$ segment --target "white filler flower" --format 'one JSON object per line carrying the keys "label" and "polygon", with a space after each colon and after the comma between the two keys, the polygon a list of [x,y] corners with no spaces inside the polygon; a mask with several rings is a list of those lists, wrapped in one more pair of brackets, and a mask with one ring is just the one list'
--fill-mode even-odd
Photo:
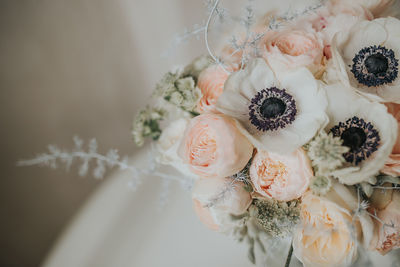
{"label": "white filler flower", "polygon": [[383,102],[393,102],[400,103],[400,79],[399,75],[400,43],[400,20],[389,17],[367,21],[363,21],[355,25],[348,31],[337,34],[334,39],[334,44],[332,48],[333,61],[332,65],[337,78],[341,81],[349,84],[368,97]]}
{"label": "white filler flower", "polygon": [[338,83],[326,87],[327,94],[329,99],[328,114],[331,120],[325,129],[343,140],[343,145],[349,147],[349,151],[343,154],[346,163],[336,170],[332,172],[332,175],[338,178],[342,183],[352,185],[357,183],[366,182],[374,183],[376,178],[374,177],[384,165],[395,143],[397,135],[397,121],[387,112],[387,108],[382,104],[376,102],[372,102],[367,99],[356,94],[354,89],[346,87],[344,84]]}
{"label": "white filler flower", "polygon": [[302,68],[288,72],[275,74],[263,59],[254,59],[244,69],[234,73],[226,81],[223,94],[218,98],[217,109],[222,112],[239,120],[247,131],[246,135],[256,148],[278,153],[290,153],[308,142],[320,128],[325,126],[327,122],[327,117],[325,113],[327,102],[325,93],[308,69]]}

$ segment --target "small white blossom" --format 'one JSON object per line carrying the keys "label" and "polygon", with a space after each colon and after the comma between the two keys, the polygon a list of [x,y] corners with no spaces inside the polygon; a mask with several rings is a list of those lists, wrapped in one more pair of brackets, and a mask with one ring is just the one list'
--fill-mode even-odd
{"label": "small white blossom", "polygon": [[321,174],[325,174],[336,169],[336,168],[341,166],[345,161],[343,154],[349,151],[349,147],[342,146],[343,141],[338,137],[334,137],[331,133],[327,134],[326,132],[322,131],[307,145],[308,155],[312,162],[312,164],[317,173]]}

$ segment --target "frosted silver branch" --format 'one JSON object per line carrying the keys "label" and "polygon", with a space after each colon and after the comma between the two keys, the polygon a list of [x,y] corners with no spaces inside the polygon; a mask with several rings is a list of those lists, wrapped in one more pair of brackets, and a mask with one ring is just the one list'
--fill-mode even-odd
{"label": "frosted silver branch", "polygon": [[181,34],[176,35],[173,40],[168,49],[163,53],[162,54],[163,57],[166,57],[171,54],[176,47],[194,37],[195,38],[199,40],[201,35],[205,30],[205,26],[202,24],[195,24],[192,29],[185,29],[183,33]]}
{"label": "frosted silver branch", "polygon": [[208,202],[205,206],[206,208],[210,208],[215,206],[219,203],[223,202],[235,189],[236,191],[236,186],[235,180],[231,179],[230,180],[226,182],[225,186],[214,196],[208,200]]}
{"label": "frosted silver branch", "polygon": [[17,162],[17,166],[33,166],[38,165],[49,166],[54,169],[56,169],[59,163],[65,164],[66,168],[69,169],[74,161],[80,161],[80,167],[78,172],[80,176],[84,176],[88,174],[92,162],[96,165],[92,171],[93,176],[98,179],[103,178],[108,168],[108,169],[117,168],[131,172],[133,174],[132,179],[133,179],[129,184],[135,188],[140,182],[141,176],[149,176],[156,177],[171,181],[173,180],[182,182],[183,178],[166,174],[156,170],[155,164],[148,162],[150,166],[146,167],[139,167],[129,164],[128,157],[126,156],[121,158],[117,150],[113,149],[109,150],[106,154],[102,154],[97,151],[98,145],[96,139],[91,139],[86,149],[83,147],[84,143],[79,137],[74,137],[75,148],[71,151],[63,150],[54,145],[48,145],[48,152],[40,154],[33,159],[25,160],[21,160]]}
{"label": "frosted silver branch", "polygon": [[204,35],[205,45],[208,52],[210,56],[217,64],[221,66],[224,71],[229,74],[230,74],[230,71],[227,70],[224,65],[222,61],[213,54],[209,45],[208,38],[209,31],[211,20],[218,7],[219,1],[221,0],[215,0],[214,4],[212,8],[209,16],[206,23],[205,28]]}
{"label": "frosted silver branch", "polygon": [[270,18],[270,20],[268,28],[271,30],[276,30],[282,26],[287,22],[292,21],[302,16],[307,15],[316,11],[324,6],[328,0],[321,0],[316,3],[316,4],[309,6],[305,9],[301,11],[297,12],[289,12],[289,11],[282,15],[278,17],[274,16]]}

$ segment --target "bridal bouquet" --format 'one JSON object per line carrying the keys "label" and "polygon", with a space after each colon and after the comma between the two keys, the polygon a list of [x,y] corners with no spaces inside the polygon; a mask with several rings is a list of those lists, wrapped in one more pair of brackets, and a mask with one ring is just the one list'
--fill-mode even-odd
{"label": "bridal bouquet", "polygon": [[[400,168],[400,138],[397,138],[400,116],[400,78],[398,73],[400,54],[400,20],[390,16],[395,10],[395,1],[357,1],[333,0],[287,19],[268,17],[256,22],[250,8],[244,21],[245,30],[232,38],[216,55],[211,52],[209,57],[200,57],[185,68],[167,73],[157,87],[155,94],[165,101],[155,109],[148,108],[138,116],[133,131],[136,142],[140,145],[146,135],[158,140],[159,162],[172,165],[184,174],[195,179],[192,195],[194,210],[202,222],[211,229],[247,240],[250,245],[250,258],[255,261],[254,247],[258,245],[264,250],[263,239],[282,239],[290,237],[294,255],[306,266],[348,266],[354,263],[362,249],[376,251],[383,254],[400,247]],[[170,104],[184,111],[162,130],[158,122],[169,112],[165,110]],[[219,7],[216,2],[213,12]]]}
{"label": "bridal bouquet", "polygon": [[400,20],[395,18],[400,9],[396,0],[336,0],[326,1],[295,14],[278,15],[266,9],[263,17],[255,17],[251,4],[247,6],[239,29],[217,49],[211,49],[208,39],[212,21],[224,15],[224,9],[218,1],[209,1],[210,13],[204,28],[198,30],[204,34],[208,55],[199,57],[185,67],[175,69],[167,73],[158,84],[154,93],[155,104],[148,106],[137,115],[133,127],[134,142],[143,145],[147,136],[155,140],[156,160],[159,164],[171,165],[193,182],[192,191],[193,208],[200,220],[210,229],[233,236],[250,244],[249,257],[254,263],[258,252],[269,255],[268,260],[282,262],[289,266],[292,254],[305,266],[350,266],[356,262],[362,266],[367,266],[369,253],[379,252],[382,256],[400,247],[400,139],[398,135],[400,118],[400,83],[399,70],[400,48]]}

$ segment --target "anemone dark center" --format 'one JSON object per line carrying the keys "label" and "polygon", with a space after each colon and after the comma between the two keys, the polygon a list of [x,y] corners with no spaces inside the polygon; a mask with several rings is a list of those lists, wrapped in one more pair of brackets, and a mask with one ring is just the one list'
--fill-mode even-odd
{"label": "anemone dark center", "polygon": [[292,95],[288,94],[285,89],[281,89],[274,87],[259,90],[251,100],[249,107],[249,119],[252,125],[259,131],[265,132],[268,131],[274,131],[285,128],[286,126],[291,124],[295,120],[297,112],[296,102]]}
{"label": "anemone dark center", "polygon": [[286,109],[286,105],[281,99],[274,97],[270,97],[263,102],[260,108],[260,111],[261,115],[265,118],[275,118],[282,115],[284,113]]}
{"label": "anemone dark center", "polygon": [[369,56],[365,61],[365,66],[368,72],[373,74],[376,75],[380,75],[380,74],[384,75],[387,71],[389,67],[389,63],[387,58],[383,55],[379,53]]}
{"label": "anemone dark center", "polygon": [[348,147],[350,148],[352,152],[360,148],[365,142],[367,137],[363,129],[356,127],[351,127],[347,129],[342,133],[341,138],[343,141],[343,145]]}

